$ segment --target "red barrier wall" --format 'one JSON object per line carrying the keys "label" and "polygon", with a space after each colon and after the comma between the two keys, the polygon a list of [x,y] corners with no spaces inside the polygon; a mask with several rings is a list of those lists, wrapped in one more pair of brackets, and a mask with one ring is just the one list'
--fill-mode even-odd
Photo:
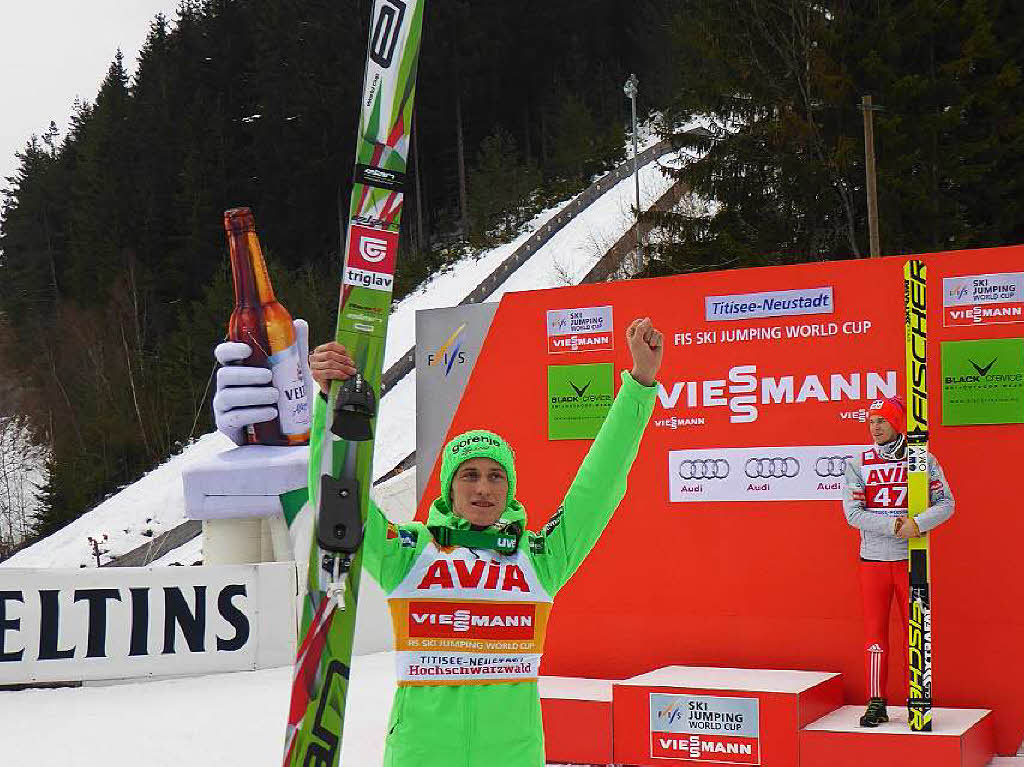
{"label": "red barrier wall", "polygon": [[[667,348],[660,380],[664,388],[630,477],[629,492],[593,553],[559,596],[550,622],[543,673],[619,679],[669,664],[840,671],[850,703],[866,699],[857,570],[859,536],[845,521],[839,500],[669,502],[668,453],[680,449],[869,444],[867,426],[853,415],[870,404],[862,385],[868,372],[897,371],[899,394],[905,394],[902,257],[696,274],[511,294],[503,298],[449,433],[486,426],[506,436],[517,452],[518,493],[536,530],[556,508],[590,442],[547,440],[547,365],[613,361],[619,370],[631,364],[623,333],[632,317],[649,315],[666,336]],[[941,420],[940,341],[1024,336],[1024,322],[945,327],[942,277],[1024,271],[1024,246],[923,255],[929,271],[929,380],[932,428],[931,448],[944,468],[956,500],[956,515],[932,535],[935,706],[993,708],[999,753],[1015,753],[1024,732],[1024,616],[1024,580],[1018,572],[1019,547],[1024,546],[1024,521],[1017,487],[1024,456],[1024,425],[942,427]],[[813,385],[805,402],[756,404],[757,419],[742,423],[728,404],[687,407],[687,385],[671,409],[674,382],[694,381],[699,403],[704,381],[711,380],[710,398],[734,399],[743,379],[734,368],[752,365],[756,378],[792,376],[797,393],[816,374],[828,393],[831,374],[862,374],[861,400],[817,401]],[[835,306],[833,313],[733,321],[706,321],[704,297],[831,286]],[[546,310],[614,306],[614,350],[551,354],[547,341]],[[779,327],[779,339],[721,342],[721,332]],[[897,644],[893,633],[889,699],[905,699]],[[786,328],[821,325],[828,335],[789,339]],[[705,421],[684,426],[655,425],[673,417]],[[698,332],[714,332],[716,344],[697,344]],[[436,470],[423,498],[437,496]]]}

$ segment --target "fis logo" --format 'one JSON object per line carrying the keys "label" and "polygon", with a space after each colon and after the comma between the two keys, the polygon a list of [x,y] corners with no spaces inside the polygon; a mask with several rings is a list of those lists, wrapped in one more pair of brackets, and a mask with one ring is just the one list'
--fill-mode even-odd
{"label": "fis logo", "polygon": [[463,323],[435,350],[427,355],[428,366],[433,367],[439,364],[444,364],[446,379],[456,363],[461,364],[466,363],[466,355],[461,349],[462,341],[461,336],[468,323]]}

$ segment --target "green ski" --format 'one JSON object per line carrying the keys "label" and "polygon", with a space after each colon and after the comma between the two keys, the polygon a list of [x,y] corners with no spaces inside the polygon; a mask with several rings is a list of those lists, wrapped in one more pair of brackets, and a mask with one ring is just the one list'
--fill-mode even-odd
{"label": "green ski", "polygon": [[284,757],[286,767],[332,767],[339,765],[362,561],[360,545],[367,513],[372,473],[375,422],[399,233],[423,13],[423,0],[375,0],[372,5],[368,48],[342,277],[336,340],[347,348],[359,372],[347,381],[332,384],[326,408],[317,403],[310,439],[310,507],[316,514],[294,672]]}

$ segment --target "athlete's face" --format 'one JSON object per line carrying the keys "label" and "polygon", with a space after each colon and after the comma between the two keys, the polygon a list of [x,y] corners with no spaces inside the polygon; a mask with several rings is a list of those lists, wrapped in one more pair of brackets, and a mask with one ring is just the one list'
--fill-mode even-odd
{"label": "athlete's face", "polygon": [[880,445],[887,443],[896,436],[896,432],[886,419],[878,415],[870,415],[868,423],[869,429],[875,444]]}
{"label": "athlete's face", "polygon": [[504,509],[508,491],[508,480],[505,471],[499,463],[489,458],[472,458],[460,464],[452,481],[451,492],[454,513],[473,525],[488,526],[498,521]]}

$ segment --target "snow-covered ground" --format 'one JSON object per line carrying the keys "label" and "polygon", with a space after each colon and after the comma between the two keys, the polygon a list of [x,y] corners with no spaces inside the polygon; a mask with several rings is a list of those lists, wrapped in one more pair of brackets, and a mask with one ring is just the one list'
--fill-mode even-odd
{"label": "snow-covered ground", "polygon": [[[0,692],[0,735],[17,735],[0,740],[1,763],[13,767],[225,767],[278,767],[281,763],[291,679],[291,667],[127,684]],[[385,734],[395,682],[394,653],[386,652],[353,657],[340,764],[353,767],[378,767],[382,764]]]}
{"label": "snow-covered ground", "polygon": [[[11,767],[258,767],[275,767],[281,764],[291,679],[291,666],[266,670],[126,684],[0,692],[0,762]],[[352,670],[342,764],[374,767],[382,762],[384,737],[395,677],[392,652],[355,657]]]}
{"label": "snow-covered ground", "polygon": [[[101,540],[104,564],[186,521],[180,473],[188,466],[234,446],[218,432],[201,436],[182,452],[53,535],[24,550],[0,564],[9,567],[65,567],[96,566],[89,537]],[[487,301],[497,301],[507,292],[577,284],[596,262],[632,225],[633,181],[631,176],[609,190],[561,230],[503,284]],[[425,283],[399,303],[389,319],[386,367],[415,345],[415,311],[457,305],[510,254],[569,201],[537,215],[513,241],[487,251],[478,258],[468,257]],[[375,478],[385,474],[415,450],[415,372],[411,373],[385,394],[380,411],[374,461]],[[656,160],[639,169],[641,208],[650,207],[672,184]],[[201,559],[201,542],[197,539],[161,558],[159,564],[190,564]],[[645,143],[655,143],[656,137],[648,135]]]}

